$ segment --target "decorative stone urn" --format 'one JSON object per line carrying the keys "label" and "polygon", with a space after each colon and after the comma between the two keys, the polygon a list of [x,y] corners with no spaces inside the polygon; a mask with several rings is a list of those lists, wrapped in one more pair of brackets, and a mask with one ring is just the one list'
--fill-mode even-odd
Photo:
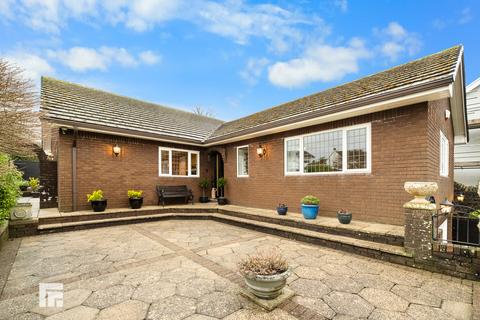
{"label": "decorative stone urn", "polygon": [[243,274],[247,288],[256,296],[262,299],[274,299],[278,297],[281,293],[286,284],[286,280],[291,274],[290,269],[280,274],[268,275]]}
{"label": "decorative stone urn", "polygon": [[405,190],[415,198],[404,204],[404,208],[417,209],[421,209],[434,210],[436,209],[436,205],[428,201],[425,197],[435,194],[438,190],[438,186],[436,182],[405,182],[404,187]]}

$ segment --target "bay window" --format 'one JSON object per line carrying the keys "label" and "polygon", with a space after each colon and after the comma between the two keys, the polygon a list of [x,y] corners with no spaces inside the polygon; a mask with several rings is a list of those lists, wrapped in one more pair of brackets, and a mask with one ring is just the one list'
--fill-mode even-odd
{"label": "bay window", "polygon": [[370,172],[370,124],[342,128],[293,137],[285,138],[285,175],[306,174],[320,174],[339,173],[366,172]]}
{"label": "bay window", "polygon": [[199,151],[193,151],[169,148],[159,147],[159,175],[162,176],[189,177],[199,177]]}

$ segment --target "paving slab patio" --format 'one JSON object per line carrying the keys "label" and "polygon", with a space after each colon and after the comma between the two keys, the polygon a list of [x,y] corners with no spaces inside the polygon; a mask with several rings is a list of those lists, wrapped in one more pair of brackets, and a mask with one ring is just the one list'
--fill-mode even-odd
{"label": "paving slab patio", "polygon": [[[0,294],[0,319],[303,319],[474,319],[473,293],[475,282],[457,279],[295,241],[208,220],[170,220],[51,234],[22,238],[15,255],[0,250],[1,267],[11,259],[11,268]],[[293,273],[288,282],[289,288],[295,292],[295,296],[275,310],[269,313],[241,295],[242,278],[237,271],[237,261],[256,250],[279,250],[289,260]],[[59,282],[64,284],[64,308],[42,308],[38,306],[38,283]]]}

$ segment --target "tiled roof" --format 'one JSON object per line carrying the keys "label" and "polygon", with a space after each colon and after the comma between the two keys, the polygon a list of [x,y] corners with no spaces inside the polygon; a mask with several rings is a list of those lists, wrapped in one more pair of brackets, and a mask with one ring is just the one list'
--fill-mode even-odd
{"label": "tiled roof", "polygon": [[43,77],[41,83],[41,107],[45,114],[44,118],[60,121],[69,121],[113,128],[137,131],[142,133],[155,134],[166,136],[178,137],[194,141],[201,142],[211,135],[215,129],[221,125],[222,121],[208,117],[198,115],[188,112],[113,94],[71,83],[50,78]]}
{"label": "tiled roof", "polygon": [[451,48],[393,68],[376,74],[305,97],[232,121],[225,123],[218,128],[209,139],[217,138],[237,133],[241,134],[243,130],[251,129],[280,120],[311,112],[324,110],[326,115],[338,112],[339,107],[348,102],[396,89],[450,76],[454,71],[461,52],[462,46],[456,46]]}
{"label": "tiled roof", "polygon": [[382,99],[384,95],[391,93],[403,94],[405,89],[435,82],[453,82],[453,74],[461,56],[462,46],[457,46],[361,79],[308,96],[232,121],[223,123],[219,120],[142,101],[121,96],[50,78],[42,78],[41,98],[42,102],[42,110],[46,112],[44,118],[56,121],[63,121],[108,127],[120,130],[129,130],[156,136],[168,136],[198,143],[219,141],[223,139],[242,135],[242,134],[290,122],[298,121],[299,117],[305,117],[332,114],[355,107],[354,103],[363,103],[371,98]]}

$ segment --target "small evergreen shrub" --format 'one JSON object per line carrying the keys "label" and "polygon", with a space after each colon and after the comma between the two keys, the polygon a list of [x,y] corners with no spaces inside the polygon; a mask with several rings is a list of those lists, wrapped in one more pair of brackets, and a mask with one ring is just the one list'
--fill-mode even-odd
{"label": "small evergreen shrub", "polygon": [[305,205],[318,205],[320,201],[317,197],[311,195],[307,195],[301,199],[301,203]]}
{"label": "small evergreen shrub", "polygon": [[92,194],[87,194],[87,200],[88,202],[104,200],[103,190],[96,190],[91,193]]}

